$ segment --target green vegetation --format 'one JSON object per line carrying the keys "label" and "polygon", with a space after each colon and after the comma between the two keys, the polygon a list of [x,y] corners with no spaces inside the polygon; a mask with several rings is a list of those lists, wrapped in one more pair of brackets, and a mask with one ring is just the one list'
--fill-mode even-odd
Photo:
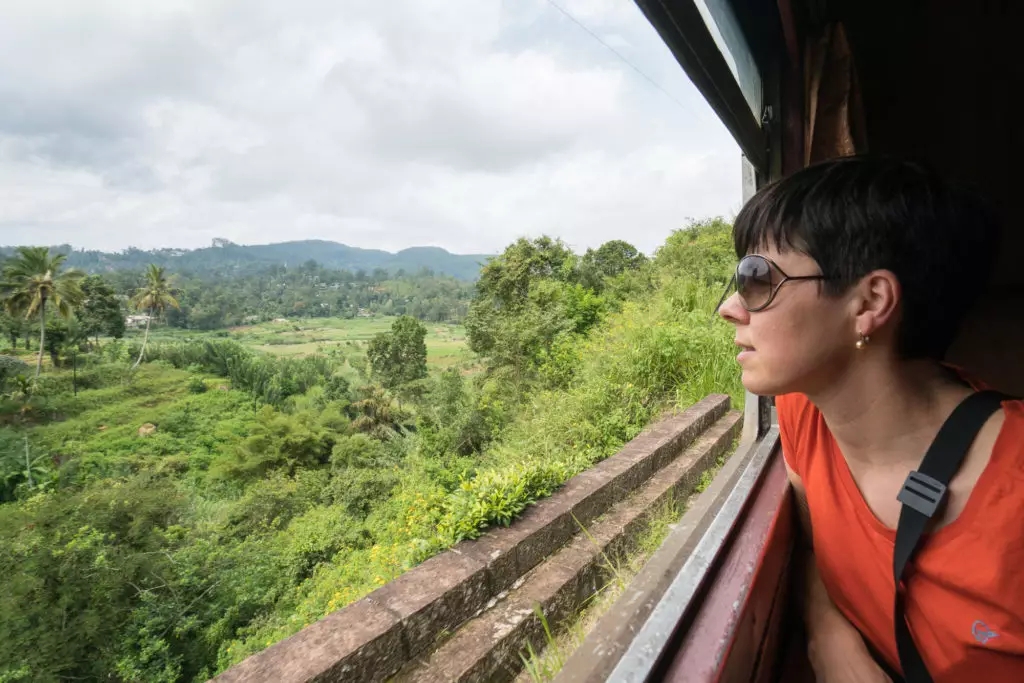
{"label": "green vegetation", "polygon": [[[196,331],[165,327],[155,328],[150,338],[160,343],[176,343],[197,341],[232,339],[251,349],[282,357],[300,357],[316,354],[332,355],[344,359],[343,370],[350,379],[357,382],[359,373],[368,370],[367,350],[370,343],[375,337],[390,330],[397,318],[386,316],[351,318],[310,318],[261,323],[213,331]],[[463,326],[449,323],[425,323],[426,331],[427,369],[442,369],[455,366],[464,367],[472,365],[477,359],[466,346],[466,332]]]}
{"label": "green vegetation", "polygon": [[[331,270],[311,261],[295,267],[269,266],[236,274],[174,272],[175,296],[180,305],[167,311],[167,322],[170,327],[195,331],[220,329],[284,319],[297,320],[342,318],[353,319],[377,315],[393,316],[406,314],[428,322],[458,322],[463,318],[473,291],[470,283],[426,272],[414,275],[376,271],[370,274]],[[106,276],[121,295],[134,296],[140,287],[145,286],[145,274],[133,271],[119,271]]]}
{"label": "green vegetation", "polygon": [[[199,681],[373,590],[435,553],[494,524],[508,524],[531,503],[616,450],[661,411],[691,404],[713,390],[742,399],[728,325],[708,322],[730,267],[728,225],[713,221],[675,233],[651,261],[620,243],[581,257],[549,239],[517,242],[485,266],[462,328],[426,318],[308,317],[205,332],[175,327],[173,306],[146,341],[139,330],[114,340],[73,316],[35,384],[25,376],[24,335],[42,333],[15,308],[0,322],[11,347],[0,366],[0,531],[0,680]],[[406,309],[420,305],[413,283],[421,282],[428,298],[437,280],[389,280],[408,291]],[[187,280],[175,273],[168,293],[188,308]],[[315,265],[282,276],[309,283],[323,271]],[[241,291],[255,281],[242,274],[222,291]],[[102,277],[117,292],[131,291],[113,281],[116,274]]]}
{"label": "green vegetation", "polygon": [[427,330],[419,321],[409,316],[403,316],[397,319],[389,331],[377,334],[369,343],[367,354],[373,377],[381,382],[385,388],[393,388],[427,377],[427,347],[425,341]]}
{"label": "green vegetation", "polygon": [[45,342],[47,303],[51,304],[58,315],[64,318],[70,317],[73,306],[77,305],[83,298],[79,283],[84,274],[71,270],[61,272],[65,257],[61,255],[50,255],[47,249],[35,247],[21,247],[15,257],[4,266],[0,286],[0,294],[10,315],[31,318],[37,315],[39,319],[40,342],[35,375],[37,380],[41,371]]}
{"label": "green vegetation", "polygon": [[146,313],[146,319],[145,334],[139,355],[133,367],[138,367],[144,357],[153,317],[163,315],[168,308],[180,309],[177,299],[171,294],[171,287],[168,281],[163,268],[151,264],[146,271],[143,285],[132,299],[135,309]]}
{"label": "green vegetation", "polygon": [[[121,303],[112,287],[99,276],[91,275],[84,279],[81,286],[83,297],[82,303],[76,314],[76,318],[81,327],[81,333],[86,338],[95,338],[98,342],[100,337],[123,338],[126,329],[125,318],[121,309]],[[16,345],[12,338],[11,346]]]}

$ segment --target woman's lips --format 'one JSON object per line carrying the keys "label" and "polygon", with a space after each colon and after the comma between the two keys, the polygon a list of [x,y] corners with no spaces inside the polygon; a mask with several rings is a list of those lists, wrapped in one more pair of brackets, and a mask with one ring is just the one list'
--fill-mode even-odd
{"label": "woman's lips", "polygon": [[736,345],[740,350],[737,356],[737,361],[741,362],[746,358],[750,357],[755,351],[754,347],[737,342],[736,341]]}

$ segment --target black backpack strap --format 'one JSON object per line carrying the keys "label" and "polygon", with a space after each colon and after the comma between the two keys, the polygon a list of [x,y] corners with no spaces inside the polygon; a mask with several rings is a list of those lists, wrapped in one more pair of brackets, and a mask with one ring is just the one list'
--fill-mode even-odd
{"label": "black backpack strap", "polygon": [[931,518],[940,510],[945,502],[948,484],[961,466],[963,460],[981,428],[993,413],[1000,409],[1002,402],[1011,398],[996,391],[980,391],[972,394],[962,401],[945,421],[924,457],[918,470],[910,472],[897,498],[902,504],[896,534],[893,561],[895,588],[894,628],[898,652],[905,679],[908,683],[931,683],[932,679],[914,642],[905,618],[904,605],[903,575]]}

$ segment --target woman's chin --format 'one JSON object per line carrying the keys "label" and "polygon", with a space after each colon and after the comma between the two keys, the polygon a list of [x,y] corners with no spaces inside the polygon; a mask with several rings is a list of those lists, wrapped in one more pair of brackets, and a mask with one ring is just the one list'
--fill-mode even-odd
{"label": "woman's chin", "polygon": [[777,382],[772,381],[756,371],[744,370],[741,376],[741,382],[746,390],[752,394],[760,396],[773,396],[779,393]]}

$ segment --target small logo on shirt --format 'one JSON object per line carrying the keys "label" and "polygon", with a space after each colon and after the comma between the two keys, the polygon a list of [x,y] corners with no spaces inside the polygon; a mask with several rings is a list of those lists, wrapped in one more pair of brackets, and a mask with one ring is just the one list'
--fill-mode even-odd
{"label": "small logo on shirt", "polygon": [[990,640],[998,636],[1000,634],[990,629],[982,620],[976,620],[972,626],[972,633],[975,639],[980,643],[984,645]]}

